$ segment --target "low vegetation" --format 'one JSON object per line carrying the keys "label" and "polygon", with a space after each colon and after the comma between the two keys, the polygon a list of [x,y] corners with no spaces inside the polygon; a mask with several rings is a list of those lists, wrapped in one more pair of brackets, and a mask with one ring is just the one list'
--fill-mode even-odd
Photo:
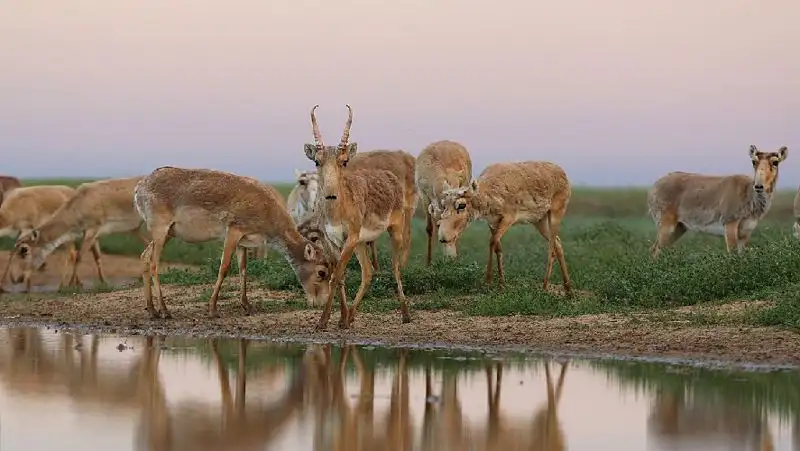
{"label": "low vegetation", "polygon": [[[800,243],[792,237],[792,203],[794,191],[779,192],[769,213],[754,232],[747,250],[741,254],[727,254],[723,237],[689,234],[654,261],[649,254],[656,228],[647,214],[644,189],[575,189],[560,234],[577,297],[571,299],[541,289],[541,277],[546,261],[546,243],[532,226],[516,225],[503,238],[506,279],[506,289],[501,291],[483,282],[489,231],[482,222],[471,225],[461,237],[458,262],[444,262],[437,242],[434,265],[425,267],[426,242],[423,206],[419,206],[413,226],[412,245],[408,267],[403,272],[404,292],[412,300],[412,310],[435,309],[453,309],[476,315],[534,314],[552,316],[641,311],[654,312],[676,307],[702,304],[713,305],[742,300],[752,306],[737,317],[746,322],[800,329]],[[211,284],[217,274],[221,244],[190,245],[174,240],[166,246],[162,260],[200,265],[197,271],[170,271],[162,279],[166,284]],[[272,288],[297,291],[297,299],[280,307],[261,305],[264,310],[304,308],[299,283],[289,267],[276,252],[270,251],[265,261],[252,261],[247,269],[253,281]],[[366,311],[388,311],[396,309],[388,237],[383,235],[378,241],[380,269],[361,308]],[[139,256],[143,247],[133,236],[116,235],[101,238],[103,253]],[[353,297],[360,281],[357,262],[352,259],[346,281],[349,296]],[[35,182],[76,184],[81,181],[43,180]],[[291,185],[278,185],[284,196],[291,190]],[[726,319],[705,315],[703,321],[722,321]],[[560,284],[560,275],[557,270],[553,272],[553,283]],[[0,245],[7,250],[13,241],[3,240]]]}

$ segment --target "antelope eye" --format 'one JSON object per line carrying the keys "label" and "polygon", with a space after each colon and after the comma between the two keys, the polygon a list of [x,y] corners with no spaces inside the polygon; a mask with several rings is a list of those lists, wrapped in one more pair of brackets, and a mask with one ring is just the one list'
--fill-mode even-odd
{"label": "antelope eye", "polygon": [[342,167],[347,167],[348,160],[343,160],[342,163]]}
{"label": "antelope eye", "polygon": [[777,160],[772,160],[771,163],[773,167],[778,167],[779,163],[779,161]]}
{"label": "antelope eye", "polygon": [[23,257],[25,257],[26,256],[28,252],[28,247],[26,246],[24,246],[19,249],[19,255]]}
{"label": "antelope eye", "polygon": [[758,163],[758,161],[754,160],[752,162],[753,167],[757,167]]}
{"label": "antelope eye", "polygon": [[466,208],[466,203],[462,202],[456,204],[456,210],[460,211]]}
{"label": "antelope eye", "polygon": [[298,182],[300,184],[298,185],[304,186],[308,183],[304,180],[302,180]]}

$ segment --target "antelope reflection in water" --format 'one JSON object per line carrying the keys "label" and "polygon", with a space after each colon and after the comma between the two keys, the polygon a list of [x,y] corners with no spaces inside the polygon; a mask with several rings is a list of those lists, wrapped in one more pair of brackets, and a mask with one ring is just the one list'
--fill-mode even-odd
{"label": "antelope reflection in water", "polygon": [[[698,446],[706,450],[774,451],[772,436],[765,412],[747,409],[740,404],[728,401],[722,397],[691,396],[686,393],[683,387],[674,389],[664,388],[656,394],[648,421],[648,434],[654,438],[654,443],[666,449],[697,449]],[[796,430],[794,440],[798,441]]]}

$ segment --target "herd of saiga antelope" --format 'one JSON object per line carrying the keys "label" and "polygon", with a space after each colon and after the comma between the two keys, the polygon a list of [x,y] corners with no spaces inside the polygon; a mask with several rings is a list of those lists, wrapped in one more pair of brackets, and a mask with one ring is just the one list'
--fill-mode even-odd
{"label": "herd of saiga antelope", "polygon": [[[142,255],[144,296],[150,317],[169,318],[158,275],[160,255],[166,242],[174,236],[190,244],[222,239],[224,244],[219,272],[209,303],[209,314],[214,316],[221,286],[236,251],[241,279],[241,303],[248,314],[253,309],[246,295],[247,249],[256,249],[262,256],[266,245],[279,251],[291,265],[306,294],[309,305],[325,305],[316,328],[327,327],[335,294],[340,293],[340,328],[349,328],[378,265],[374,242],[385,230],[391,238],[392,268],[404,323],[411,321],[400,275],[409,258],[411,222],[419,196],[427,207],[428,266],[431,261],[433,235],[437,235],[449,258],[457,257],[457,239],[470,222],[479,218],[487,221],[491,233],[486,278],[491,283],[493,253],[496,258],[499,284],[504,282],[501,237],[516,223],[532,223],[545,239],[549,248],[543,288],[547,289],[554,262],[558,258],[566,294],[571,295],[571,285],[558,232],[571,195],[571,186],[564,169],[546,160],[491,164],[473,181],[471,159],[465,147],[453,141],[438,141],[427,146],[416,159],[407,152],[381,150],[357,154],[357,143],[348,141],[354,114],[348,104],[349,115],[339,144],[324,145],[313,107],[311,114],[314,143],[304,145],[305,156],[316,164],[317,171],[297,173],[298,183],[286,201],[274,188],[252,178],[214,170],[160,167],[147,176],[96,181],[74,188],[56,185],[20,187],[17,179],[7,178],[6,198],[0,207],[0,236],[19,234],[0,283],[10,275],[13,282],[25,282],[29,294],[32,272],[41,269],[48,254],[65,244],[71,250],[61,279],[64,286],[69,265],[73,269],[67,285],[80,284],[76,271],[81,255],[91,249],[100,280],[104,281],[97,238],[117,231],[136,233],[147,244]],[[674,171],[657,180],[648,195],[649,210],[658,228],[653,257],[691,229],[724,236],[728,250],[743,249],[756,225],[769,209],[780,166],[789,153],[785,145],[776,152],[761,152],[753,145],[748,152],[755,172],[752,178],[745,175],[713,176]],[[343,281],[345,267],[355,253],[361,269],[361,283],[351,307],[347,306]],[[153,305],[153,288],[159,299],[160,312]],[[15,255],[21,270],[11,270]],[[145,222],[149,238],[139,228]],[[80,249],[73,242],[82,237]]]}

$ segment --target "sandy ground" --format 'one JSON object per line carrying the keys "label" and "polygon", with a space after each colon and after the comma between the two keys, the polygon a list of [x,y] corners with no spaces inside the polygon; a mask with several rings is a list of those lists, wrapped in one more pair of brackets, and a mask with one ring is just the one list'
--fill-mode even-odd
{"label": "sandy ground", "polygon": [[[751,303],[740,303],[637,314],[597,315],[549,319],[526,316],[492,317],[473,317],[450,311],[414,311],[412,301],[412,323],[401,324],[399,313],[359,314],[351,330],[338,330],[338,312],[335,308],[327,332],[313,331],[321,310],[283,311],[279,305],[294,294],[253,287],[247,291],[258,312],[246,317],[238,303],[236,279],[229,276],[223,289],[224,298],[218,305],[220,317],[212,320],[206,314],[210,286],[165,286],[165,295],[173,320],[151,320],[146,312],[140,289],[136,288],[103,293],[58,296],[49,294],[27,300],[21,295],[8,296],[0,305],[0,324],[44,324],[83,327],[120,333],[139,334],[147,333],[260,337],[287,339],[338,341],[399,345],[474,347],[492,351],[512,349],[538,352],[661,358],[677,360],[709,360],[729,364],[800,365],[800,334],[775,328],[744,326],[736,323],[707,325],[690,319],[698,313],[713,313],[731,319],[755,305]],[[130,257],[104,256],[105,269],[111,278],[129,280],[138,276],[138,259]],[[57,285],[61,266],[54,260],[40,279]],[[83,260],[80,270],[88,285],[95,276],[94,263]]]}

